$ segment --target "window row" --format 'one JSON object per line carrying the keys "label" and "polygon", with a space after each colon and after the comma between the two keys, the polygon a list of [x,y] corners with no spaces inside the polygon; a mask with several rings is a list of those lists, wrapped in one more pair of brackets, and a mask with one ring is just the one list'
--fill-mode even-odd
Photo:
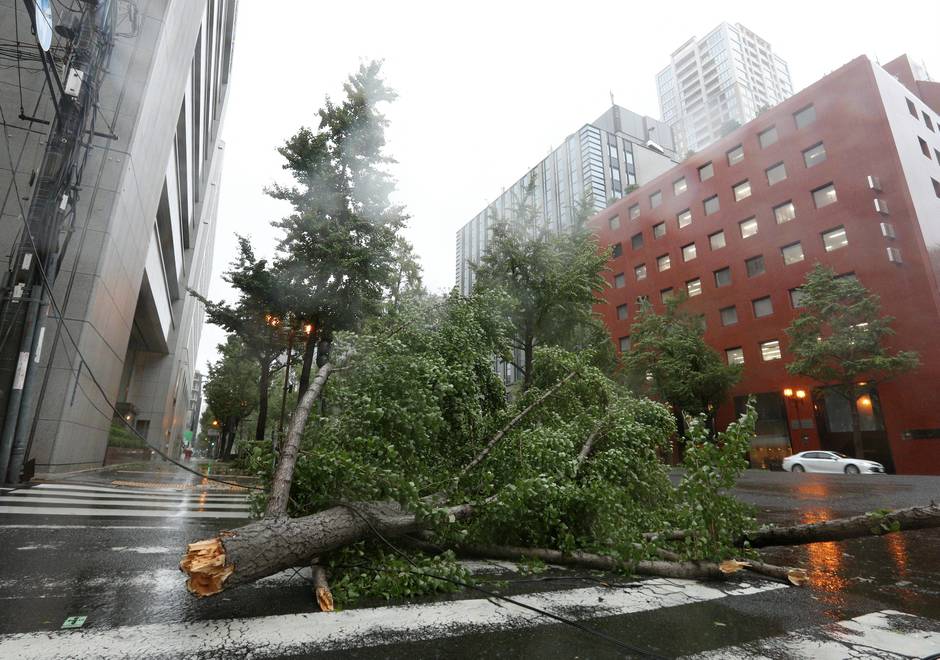
{"label": "window row", "polygon": [[[844,225],[820,233],[825,252],[832,252],[847,246],[848,240]],[[797,241],[780,247],[780,252],[784,265],[791,265],[803,261],[805,257],[801,241]],[[744,260],[747,278],[753,278],[766,272],[764,255],[758,255]],[[730,265],[713,272],[715,287],[721,287],[732,284]],[[671,255],[667,253],[656,257],[656,268],[659,273],[672,269]],[[695,243],[691,243],[681,248],[683,262],[689,262],[697,258],[697,249]],[[634,266],[635,281],[641,281],[647,279],[648,273],[646,262]],[[713,251],[724,246],[724,232],[718,232],[709,237]],[[614,276],[614,288],[622,288],[626,286],[625,274],[621,272]],[[894,227],[888,223],[883,223],[882,232],[886,237],[894,238]],[[696,295],[690,291],[689,295]]]}
{"label": "window row", "polygon": [[[793,114],[796,129],[800,129],[813,123],[817,119],[814,105],[809,105]],[[825,160],[825,152],[821,143],[804,152],[804,161],[809,167]],[[779,139],[776,126],[772,126],[758,134],[758,140],[762,149],[776,143]],[[738,145],[726,153],[728,165],[733,166],[743,161],[744,157],[744,150],[743,145]],[[714,176],[714,163],[710,161],[697,168],[700,182],[706,181]],[[673,196],[679,196],[688,190],[688,182],[684,175],[673,181]],[[658,190],[649,194],[648,199],[650,209],[654,209],[660,206],[663,199],[662,190]],[[638,218],[640,214],[640,205],[639,201],[628,208],[628,217],[632,220]],[[782,178],[786,178],[785,169],[772,173],[768,170],[768,177],[784,174]],[[822,150],[814,155],[807,152],[818,148]],[[782,163],[775,167],[782,167]]]}
{"label": "window row", "polygon": [[[918,115],[917,109],[913,101],[906,97],[907,106],[910,113],[914,118],[920,120],[922,118],[925,125],[931,132],[936,132],[934,121],[926,111],[921,111],[921,116]],[[940,123],[940,119],[938,119],[936,123]]]}
{"label": "window row", "polygon": [[[782,358],[781,348],[779,340],[773,339],[774,340],[763,341],[758,344],[762,360],[767,361],[777,360]],[[739,346],[725,349],[726,360],[730,364],[745,364],[743,348]]]}

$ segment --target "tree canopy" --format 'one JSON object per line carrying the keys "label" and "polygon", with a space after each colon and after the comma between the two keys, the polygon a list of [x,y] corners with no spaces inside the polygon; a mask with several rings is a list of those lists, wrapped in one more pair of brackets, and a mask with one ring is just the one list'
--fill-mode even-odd
{"label": "tree canopy", "polygon": [[703,415],[712,420],[717,408],[727,397],[730,390],[740,380],[741,366],[727,364],[718,353],[704,341],[705,326],[703,318],[685,310],[683,298],[668,300],[663,314],[657,314],[648,300],[641,303],[631,328],[630,348],[623,358],[624,366],[634,386],[672,405],[678,414]]}

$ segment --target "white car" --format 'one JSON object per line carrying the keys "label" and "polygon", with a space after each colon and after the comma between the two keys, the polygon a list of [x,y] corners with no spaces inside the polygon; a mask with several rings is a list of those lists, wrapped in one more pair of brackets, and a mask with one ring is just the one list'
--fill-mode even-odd
{"label": "white car", "polygon": [[868,473],[886,473],[883,465],[873,461],[851,458],[837,452],[829,451],[804,451],[784,458],[782,462],[783,470],[793,472],[838,473],[853,474]]}

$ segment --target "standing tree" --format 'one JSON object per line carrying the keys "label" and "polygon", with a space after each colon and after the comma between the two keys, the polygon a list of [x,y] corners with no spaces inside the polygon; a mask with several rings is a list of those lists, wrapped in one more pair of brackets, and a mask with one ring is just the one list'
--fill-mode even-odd
{"label": "standing tree", "polygon": [[535,177],[529,179],[524,195],[511,219],[493,218],[494,226],[486,251],[479,263],[473,266],[475,277],[474,289],[478,292],[497,291],[504,295],[506,303],[503,312],[513,329],[512,347],[522,354],[522,364],[509,360],[523,375],[523,391],[528,390],[533,382],[533,358],[536,346],[555,345],[577,350],[597,346],[606,334],[592,309],[593,304],[601,302],[597,295],[607,285],[601,274],[606,267],[608,253],[600,251],[592,236],[577,224],[572,233],[558,235],[539,225],[539,210],[534,198]]}
{"label": "standing tree", "polygon": [[344,86],[346,98],[338,106],[328,98],[321,111],[318,130],[303,127],[277,151],[287,160],[284,166],[295,180],[292,186],[275,185],[267,192],[274,198],[290,202],[293,213],[273,224],[284,232],[278,246],[283,255],[278,264],[288,277],[282,288],[295,315],[312,323],[314,330],[306,340],[298,393],[303,393],[309,385],[314,352],[319,349],[321,367],[335,331],[359,328],[363,320],[382,311],[384,301],[395,283],[404,281],[396,264],[396,255],[403,252],[398,233],[407,219],[402,208],[389,202],[395,184],[385,167],[394,161],[383,154],[386,119],[376,106],[396,98],[380,76],[380,62],[361,66]]}
{"label": "standing tree", "polygon": [[648,300],[642,303],[631,329],[631,347],[624,359],[624,365],[629,376],[639,389],[649,389],[653,395],[670,404],[681,421],[683,413],[693,415],[705,414],[710,428],[714,432],[714,419],[717,409],[740,378],[741,365],[729,365],[704,340],[704,319],[682,309],[683,298],[668,300],[664,314],[656,314]]}
{"label": "standing tree", "polygon": [[857,458],[864,458],[860,420],[857,405],[858,398],[872,387],[896,375],[916,368],[919,363],[918,353],[909,351],[890,352],[883,345],[883,338],[894,335],[890,325],[894,318],[881,315],[879,298],[870,292],[854,277],[839,277],[830,269],[818,264],[807,275],[805,283],[800,289],[802,311],[787,329],[793,361],[787,365],[788,373],[810,377],[848,400],[851,413],[854,451]]}
{"label": "standing tree", "polygon": [[238,425],[258,406],[259,397],[258,384],[260,374],[257,362],[247,354],[245,346],[238,337],[230,335],[225,343],[218,346],[220,358],[208,366],[208,376],[204,389],[208,408],[219,423],[220,441],[221,446],[218,454],[220,458],[226,458],[231,454]]}
{"label": "standing tree", "polygon": [[257,259],[247,238],[238,236],[239,254],[223,277],[238,293],[239,297],[236,303],[231,305],[224,302],[213,302],[190,290],[190,292],[205,303],[208,321],[223,328],[239,338],[246,354],[256,361],[259,371],[255,385],[258,390],[258,415],[255,438],[258,442],[264,440],[267,420],[269,392],[272,375],[278,367],[277,360],[284,350],[284,334],[281,326],[285,313],[279,273],[269,266],[266,259]]}

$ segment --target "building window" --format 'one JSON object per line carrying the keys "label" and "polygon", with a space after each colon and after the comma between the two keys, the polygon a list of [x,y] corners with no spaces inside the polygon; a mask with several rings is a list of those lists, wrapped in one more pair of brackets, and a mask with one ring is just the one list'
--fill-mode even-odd
{"label": "building window", "polygon": [[692,297],[700,295],[702,292],[702,286],[700,278],[696,278],[686,282],[686,288],[688,296]]}
{"label": "building window", "polygon": [[629,219],[634,220],[638,218],[640,214],[640,208],[639,204],[634,204],[629,207],[628,211]]}
{"label": "building window", "polygon": [[797,129],[801,129],[808,125],[813,123],[816,119],[816,113],[814,105],[810,105],[794,114],[794,118]]}
{"label": "building window", "polygon": [[714,271],[715,287],[721,287],[730,285],[732,281],[730,266]]}
{"label": "building window", "polygon": [[616,230],[620,228],[620,220],[618,215],[613,215],[615,216],[610,217],[608,221],[610,231],[611,230]]}
{"label": "building window", "polygon": [[751,196],[751,187],[749,181],[746,180],[733,186],[733,190],[734,198],[736,202]]}
{"label": "building window", "polygon": [[785,166],[783,162],[780,162],[765,170],[768,183],[771,186],[787,178],[787,174]]}
{"label": "building window", "polygon": [[891,239],[896,239],[896,235],[895,230],[893,224],[885,222],[879,223],[883,237]]}
{"label": "building window", "polygon": [[773,208],[774,216],[777,224],[782,224],[795,219],[795,208],[792,201],[788,201]]}
{"label": "building window", "polygon": [[673,289],[670,287],[660,290],[661,300],[664,303],[666,303],[673,298]]}
{"label": "building window", "polygon": [[671,268],[671,263],[670,256],[667,254],[657,257],[657,265],[658,271],[662,272],[667,270]]}
{"label": "building window", "polygon": [[626,320],[628,317],[628,304],[622,304],[617,306],[616,310],[617,314],[617,320]]}
{"label": "building window", "polygon": [[705,181],[713,177],[714,173],[714,170],[712,162],[709,162],[704,165],[698,168],[698,170],[700,181]]}
{"label": "building window", "polygon": [[887,203],[884,199],[876,198],[874,202],[875,211],[882,215],[888,215],[889,211]]}
{"label": "building window", "polygon": [[889,261],[900,264],[903,263],[900,252],[899,248],[893,247],[887,247],[887,253]]}
{"label": "building window", "polygon": [[935,179],[931,178],[931,179],[935,193],[935,194],[939,199],[940,197],[940,182],[939,182]]}
{"label": "building window", "polygon": [[654,209],[660,205],[662,200],[662,196],[661,191],[657,191],[649,195],[650,208]]}
{"label": "building window", "polygon": [[762,318],[773,314],[773,305],[770,297],[766,296],[752,301],[753,311],[755,318]]}
{"label": "building window", "polygon": [[617,258],[623,255],[622,243],[618,242],[612,246],[612,258]]}
{"label": "building window", "polygon": [[928,145],[926,141],[919,137],[918,138],[919,144],[923,155],[929,159],[931,159],[930,150]]}
{"label": "building window", "polygon": [[799,241],[780,248],[783,259],[785,265],[789,265],[803,261],[804,255],[801,244]]}
{"label": "building window", "polygon": [[772,127],[758,134],[758,137],[761,148],[766,148],[778,141],[778,135],[775,127]]}
{"label": "building window", "polygon": [[843,248],[848,245],[848,244],[845,228],[841,226],[826,232],[822,233],[822,237],[826,252],[831,252]]}
{"label": "building window", "polygon": [[614,284],[615,288],[623,288],[625,285],[625,277],[623,273],[619,273],[615,275]]}
{"label": "building window", "polygon": [[666,222],[660,222],[653,226],[653,233],[654,239],[658,239],[663,237],[666,233]]}
{"label": "building window", "polygon": [[882,190],[879,178],[875,176],[869,175],[867,178],[868,187],[873,190],[880,192]]}
{"label": "building window", "polygon": [[918,118],[917,110],[915,105],[910,99],[906,99],[907,105],[910,113],[914,118]]}
{"label": "building window", "polygon": [[682,247],[682,252],[683,260],[687,262],[695,259],[697,255],[695,243],[691,243]]}
{"label": "building window", "polygon": [[725,351],[728,364],[732,365],[739,364],[744,364],[744,358],[743,349],[740,347],[736,347],[732,348],[729,348]]}
{"label": "building window", "polygon": [[732,149],[727,152],[727,158],[729,166],[732,166],[742,161],[744,157],[743,145],[739,145]]}
{"label": "building window", "polygon": [[782,357],[781,352],[780,345],[778,340],[772,340],[760,343],[760,348],[763,361],[771,361],[779,359]]}
{"label": "building window", "polygon": [[930,117],[926,111],[922,111],[922,115],[926,126],[931,132],[935,132],[934,126]]}
{"label": "building window", "polygon": [[630,350],[631,344],[629,335],[619,338],[619,348],[621,353],[624,353]]}
{"label": "building window", "polygon": [[755,217],[752,217],[739,222],[740,233],[742,238],[747,238],[758,233],[758,224]]}
{"label": "building window", "polygon": [[631,237],[631,246],[633,250],[638,250],[642,248],[644,244],[643,234],[641,232],[636,234]]}
{"label": "building window", "polygon": [[736,307],[734,305],[720,309],[720,318],[722,326],[728,326],[737,324],[738,319]]}
{"label": "building window", "polygon": [[681,178],[675,181],[673,185],[674,187],[674,195],[679,195],[687,190],[688,186],[685,177],[681,177]]}
{"label": "building window", "polygon": [[635,277],[637,281],[646,279],[647,275],[647,268],[645,264],[640,264],[634,268],[635,273]]}
{"label": "building window", "polygon": [[791,304],[791,306],[795,309],[802,307],[802,302],[804,294],[801,288],[794,288],[789,290],[789,297]]}
{"label": "building window", "polygon": [[715,195],[704,200],[703,204],[704,208],[704,212],[706,216],[713,214],[719,211],[720,207],[718,195]]}
{"label": "building window", "polygon": [[709,243],[712,250],[717,250],[722,248],[726,246],[725,236],[723,231],[719,231],[710,235],[709,236]]}
{"label": "building window", "polygon": [[761,275],[765,272],[765,265],[763,255],[759,255],[745,260],[747,276],[751,278]]}
{"label": "building window", "polygon": [[821,142],[813,146],[802,152],[805,166],[810,168],[823,162],[827,159],[827,154],[824,146],[822,142]]}
{"label": "building window", "polygon": [[817,209],[820,209],[837,201],[837,197],[835,188],[833,184],[830,183],[812,191],[814,203]]}
{"label": "building window", "polygon": [[692,223],[692,215],[690,210],[687,209],[677,214],[677,222],[679,228],[684,228]]}

